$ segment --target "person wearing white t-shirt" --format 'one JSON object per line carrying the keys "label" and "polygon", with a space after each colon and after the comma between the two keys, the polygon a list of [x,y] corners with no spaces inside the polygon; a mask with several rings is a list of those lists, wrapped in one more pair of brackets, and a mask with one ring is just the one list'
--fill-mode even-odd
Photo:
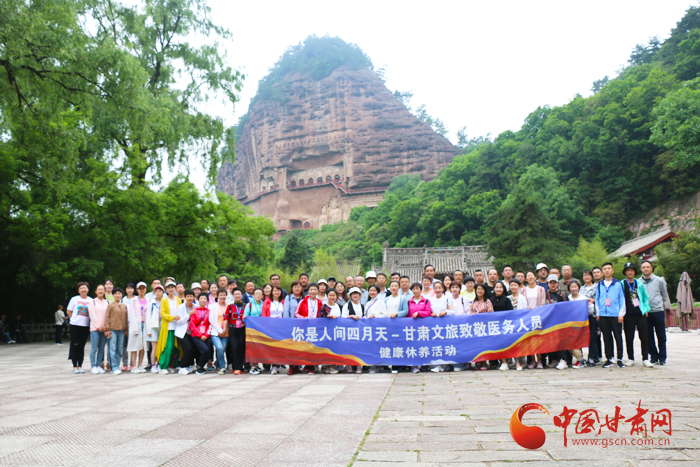
{"label": "person wearing white t-shirt", "polygon": [[82,374],[86,373],[81,369],[84,359],[84,350],[89,334],[89,326],[90,322],[89,313],[89,307],[94,303],[92,298],[88,297],[89,285],[87,282],[79,282],[77,286],[78,295],[73,297],[68,304],[67,311],[70,322],[70,343],[69,358],[73,364],[73,374]]}
{"label": "person wearing white t-shirt", "polygon": [[458,282],[453,282],[450,286],[451,295],[447,297],[448,307],[448,311],[451,311],[453,315],[466,315],[471,314],[470,304],[467,298],[460,293],[461,289],[461,284]]}
{"label": "person wearing white t-shirt", "polygon": [[399,293],[400,286],[398,281],[392,281],[389,286],[388,293],[385,302],[388,311],[391,318],[397,317],[401,308],[402,299]]}
{"label": "person wearing white t-shirt", "polygon": [[[460,293],[462,285],[459,281],[453,281],[450,286],[450,293],[447,298],[447,310],[453,315],[458,316],[471,314],[471,310],[470,303],[467,298]],[[465,363],[455,363],[453,366],[453,370],[458,372],[463,370]],[[465,364],[469,366],[469,363]]]}
{"label": "person wearing white t-shirt", "polygon": [[[454,310],[448,310],[448,300],[444,293],[445,285],[439,281],[433,283],[433,289],[434,295],[428,298],[431,308],[433,317],[441,317],[454,314]],[[446,371],[446,368],[442,365],[434,365],[431,369],[432,372],[441,372]]]}
{"label": "person wearing white t-shirt", "polygon": [[[522,284],[518,279],[512,278],[509,283],[511,293],[508,297],[512,304],[514,310],[528,310],[528,300],[520,291]],[[516,367],[516,371],[522,371],[523,365],[527,363],[527,356],[515,357]]]}

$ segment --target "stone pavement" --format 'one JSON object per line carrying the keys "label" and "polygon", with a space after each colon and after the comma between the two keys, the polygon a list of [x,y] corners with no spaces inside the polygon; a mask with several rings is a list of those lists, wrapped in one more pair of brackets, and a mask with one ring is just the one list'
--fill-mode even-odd
{"label": "stone pavement", "polygon": [[[553,369],[525,371],[402,374],[324,375],[195,376],[138,374],[72,375],[67,346],[44,344],[0,346],[0,465],[141,466],[257,465],[262,466],[342,466],[371,467],[397,465],[500,465],[507,462],[526,462],[526,466],[555,465],[631,466],[700,465],[700,413],[698,409],[700,336],[693,334],[668,334],[672,357],[667,366],[650,369],[635,367],[614,370],[590,369],[559,371]],[[613,415],[616,404],[626,417],[632,416],[639,401],[652,412],[667,407],[673,414],[670,445],[646,447],[628,446],[572,446],[571,440],[584,437],[573,433],[576,417],[569,429],[569,446],[564,448],[562,430],[554,426],[551,418],[537,412],[528,412],[523,422],[540,426],[547,432],[547,441],[541,450],[529,451],[518,446],[509,435],[508,422],[513,412],[522,404],[535,401],[547,407],[551,416],[559,415],[564,405],[579,410],[595,407],[602,417]],[[629,439],[629,424],[622,423],[617,434],[604,433],[600,436]]]}
{"label": "stone pavement", "polygon": [[[639,367],[640,356],[635,357],[636,366],[605,371],[600,367],[561,371],[554,369],[501,372],[497,370],[415,375],[398,374],[356,458],[355,467],[384,467],[396,462],[413,466],[446,466],[459,464],[473,466],[503,466],[517,461],[529,467],[562,465],[566,466],[647,467],[680,466],[687,467],[700,465],[700,359],[700,337],[696,331],[690,333],[670,333],[668,346],[672,353],[667,365],[649,369]],[[575,435],[576,415],[568,429],[568,447],[564,447],[563,429],[555,427],[551,417],[560,415],[564,406],[580,411],[595,408],[604,423],[606,414],[612,419],[617,405],[626,419],[634,415],[640,400],[642,408],[650,409],[644,418],[650,431],[651,413],[661,409],[670,409],[672,414],[672,436],[661,434],[671,445],[645,447],[631,446],[630,423],[621,423],[616,434],[604,429],[599,438],[618,438],[626,440],[628,446],[573,446],[572,439],[596,439],[597,436]],[[513,441],[509,431],[509,420],[517,408],[531,401],[546,406],[551,418],[537,411],[528,411],[523,420],[526,425],[537,425],[545,430],[547,439],[542,449],[533,451],[522,448]],[[658,438],[658,426],[655,434],[648,437]]]}

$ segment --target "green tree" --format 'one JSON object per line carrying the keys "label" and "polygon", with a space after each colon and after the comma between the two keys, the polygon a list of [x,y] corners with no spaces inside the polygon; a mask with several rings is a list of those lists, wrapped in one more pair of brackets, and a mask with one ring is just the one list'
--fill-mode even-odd
{"label": "green tree", "polygon": [[655,110],[656,122],[652,130],[651,141],[672,151],[674,156],[672,164],[684,167],[693,167],[700,163],[700,77],[684,83],[682,88],[668,94],[661,102]]}
{"label": "green tree", "polygon": [[490,218],[488,233],[489,240],[488,247],[489,253],[496,258],[496,264],[499,269],[508,263],[515,268],[526,270],[534,270],[536,263],[541,262],[557,264],[568,249],[565,239],[557,223],[552,220],[541,207],[539,201],[532,195],[522,190],[516,190],[508,196],[499,209]]}
{"label": "green tree", "polygon": [[[96,110],[94,125],[95,134],[116,150],[116,155],[125,157],[124,166],[130,173],[132,183],[145,184],[147,172],[158,182],[164,161],[171,169],[177,164],[188,166],[189,160],[208,167],[210,180],[213,181],[222,162],[222,148],[226,135],[222,119],[197,110],[207,103],[210,95],[218,95],[235,105],[242,82],[242,75],[228,66],[217,42],[231,38],[230,32],[212,21],[210,9],[204,0],[145,0],[143,8],[119,4],[110,0],[92,0],[89,12],[97,26],[95,41],[99,44],[113,44],[138,60],[139,76],[125,87],[120,76],[104,75],[106,89],[130,90],[116,103],[107,101]],[[194,34],[208,38],[210,42],[197,48],[188,41]]]}
{"label": "green tree", "polygon": [[280,264],[285,270],[290,271],[300,268],[307,268],[310,264],[312,255],[311,251],[305,242],[300,241],[299,235],[295,233],[290,233],[284,249],[284,254],[280,261]]}

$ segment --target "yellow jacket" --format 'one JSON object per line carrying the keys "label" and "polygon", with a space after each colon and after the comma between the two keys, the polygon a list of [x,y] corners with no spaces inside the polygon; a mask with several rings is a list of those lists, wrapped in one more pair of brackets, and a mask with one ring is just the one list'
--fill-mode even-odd
{"label": "yellow jacket", "polygon": [[[166,347],[169,328],[168,324],[174,320],[174,315],[171,315],[171,311],[169,307],[169,301],[167,296],[164,296],[161,302],[160,313],[161,313],[162,321],[160,328],[158,343],[156,350],[156,358],[159,359],[161,354]],[[175,346],[180,356],[182,355],[182,350],[175,339]],[[177,296],[177,302],[178,306],[184,302]]]}

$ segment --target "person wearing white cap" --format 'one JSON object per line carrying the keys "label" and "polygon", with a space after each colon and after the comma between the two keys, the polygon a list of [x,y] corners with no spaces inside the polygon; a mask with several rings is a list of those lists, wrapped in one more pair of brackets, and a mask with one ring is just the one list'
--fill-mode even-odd
{"label": "person wearing white cap", "polygon": [[202,289],[201,284],[198,282],[193,282],[191,285],[191,289],[194,291],[195,295],[197,298],[202,291]]}
{"label": "person wearing white cap", "polygon": [[[569,300],[565,292],[559,290],[559,277],[555,274],[551,274],[547,277],[548,285],[548,289],[546,293],[546,304],[550,304],[567,301]],[[559,351],[555,352],[548,353],[550,363],[559,359],[556,369],[562,370],[568,368],[568,366],[564,357],[565,353],[564,351]]]}
{"label": "person wearing white cap", "polygon": [[152,291],[147,293],[145,297],[149,300],[153,300],[155,298],[155,294],[154,294],[156,286],[160,285],[162,290],[162,285],[160,279],[158,278],[153,278],[151,284],[151,289]]}
{"label": "person wearing white cap", "polygon": [[[361,292],[358,287],[352,287],[349,291],[350,301],[344,305],[341,316],[344,318],[351,318],[357,321],[365,315],[365,306],[360,302]],[[347,373],[351,373],[353,368],[354,367],[348,365],[345,369]],[[359,374],[362,374],[362,366],[357,366],[355,371]]]}
{"label": "person wearing white cap", "polygon": [[179,318],[176,311],[178,307],[182,302],[177,295],[175,281],[171,280],[166,282],[165,289],[168,295],[162,299],[161,303],[160,312],[162,320],[159,336],[156,357],[159,362],[160,374],[165,374],[172,373],[176,370],[171,369],[174,356],[181,353],[174,334]]}
{"label": "person wearing white cap", "polygon": [[[145,296],[147,288],[146,282],[141,281],[136,284],[137,295],[132,299],[128,305],[129,337],[128,342],[127,351],[131,353],[132,373],[144,373],[147,371],[142,368],[145,351],[148,345],[146,338],[146,315],[148,308],[148,301]],[[138,354],[138,365],[135,364],[137,360],[137,352]]]}
{"label": "person wearing white cap", "polygon": [[322,304],[326,304],[328,301],[326,295],[326,293],[328,289],[328,284],[326,280],[322,278],[318,280],[317,284],[317,288],[318,292],[317,297],[320,301],[321,299]]}
{"label": "person wearing white cap", "polygon": [[[537,263],[535,271],[538,278],[538,285],[542,287],[547,291],[549,287],[548,284],[547,278],[549,274],[549,269],[545,263]],[[557,280],[558,282],[558,277]]]}

